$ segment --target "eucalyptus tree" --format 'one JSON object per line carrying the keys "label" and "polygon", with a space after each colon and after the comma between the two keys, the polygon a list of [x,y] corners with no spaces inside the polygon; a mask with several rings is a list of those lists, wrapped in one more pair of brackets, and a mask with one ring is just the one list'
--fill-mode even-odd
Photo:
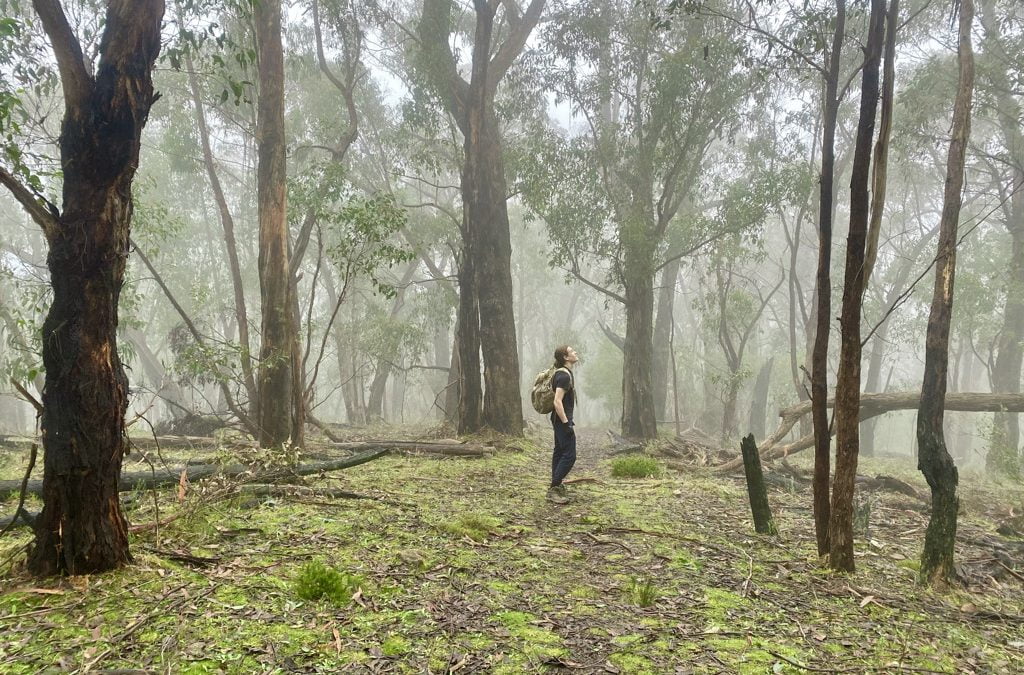
{"label": "eucalyptus tree", "polygon": [[[1003,204],[998,215],[1010,236],[1010,255],[1005,282],[1006,298],[993,371],[993,392],[1020,393],[1024,357],[1024,132],[1022,128],[1022,92],[1009,84],[1024,71],[1024,62],[1020,48],[1020,32],[1024,24],[1024,12],[1019,3],[999,3],[994,0],[980,0],[981,46],[978,69],[983,91],[979,92],[979,108],[995,117],[998,132],[993,152],[994,179]],[[1018,414],[996,413],[995,418],[995,433],[988,457],[988,468],[1003,473],[1020,474],[1020,435]]]}
{"label": "eucalyptus tree", "polygon": [[919,452],[918,465],[931,489],[931,512],[921,559],[920,580],[935,585],[944,585],[956,577],[953,560],[959,505],[957,494],[958,471],[947,450],[943,432],[944,401],[947,384],[950,318],[953,307],[957,240],[964,179],[965,156],[970,135],[974,76],[974,59],[972,43],[973,0],[959,0],[958,55],[959,75],[957,93],[954,102],[943,205],[935,270],[934,288],[925,347],[925,367],[917,425]]}
{"label": "eucalyptus tree", "polygon": [[839,371],[837,375],[835,407],[836,423],[836,463],[829,522],[829,564],[833,569],[850,571],[854,569],[852,532],[853,500],[859,445],[861,346],[861,320],[864,289],[867,281],[866,254],[871,203],[869,193],[872,145],[879,95],[879,75],[885,35],[886,0],[872,0],[862,76],[858,123],[851,180],[850,221],[847,245],[840,334],[841,344]]}
{"label": "eucalyptus tree", "polygon": [[262,0],[253,5],[258,71],[258,93],[256,135],[258,160],[257,171],[257,189],[259,232],[259,257],[258,264],[261,293],[261,340],[257,384],[259,392],[257,411],[258,439],[262,447],[274,447],[293,441],[301,445],[303,422],[301,415],[295,415],[296,373],[293,357],[297,349],[297,326],[293,319],[293,291],[289,273],[289,237],[286,208],[287,159],[286,155],[284,57],[281,31],[282,13],[280,0]]}
{"label": "eucalyptus tree", "polygon": [[[511,272],[511,249],[507,208],[507,187],[502,152],[502,128],[494,109],[497,89],[522,51],[543,11],[545,0],[532,0],[525,9],[511,0],[474,0],[472,44],[468,81],[461,75],[459,62],[451,46],[452,37],[459,27],[452,0],[424,0],[418,28],[419,65],[428,82],[463,135],[464,160],[461,179],[463,215],[461,229],[463,250],[459,263],[460,303],[458,317],[459,360],[461,374],[459,432],[474,431],[484,425],[509,434],[521,434],[523,426],[518,349],[516,340]],[[481,350],[484,364],[484,384],[482,409],[478,367]]]}
{"label": "eucalyptus tree", "polygon": [[[655,275],[673,261],[697,251],[716,234],[694,228],[685,229],[678,249],[666,250],[665,239],[686,199],[697,197],[706,151],[715,139],[738,124],[735,112],[756,80],[756,70],[744,63],[744,44],[726,19],[690,16],[653,22],[648,8],[625,2],[595,0],[559,5],[556,9],[557,20],[543,37],[551,61],[547,87],[570,105],[585,127],[577,136],[551,131],[538,148],[538,162],[527,193],[528,203],[547,221],[553,241],[552,258],[582,282],[625,306],[626,316],[622,378],[623,405],[621,424],[623,435],[652,439],[656,434],[652,367]],[[605,269],[605,278],[593,279],[593,269]]]}
{"label": "eucalyptus tree", "polygon": [[126,521],[122,513],[118,488],[122,459],[127,450],[124,419],[129,387],[117,349],[118,301],[124,277],[133,206],[132,184],[138,165],[142,131],[156,96],[152,83],[152,69],[161,46],[162,0],[116,1],[107,5],[95,64],[88,57],[60,2],[53,0],[34,0],[35,14],[50,42],[60,76],[64,107],[60,141],[62,207],[43,198],[40,182],[22,180],[32,172],[15,160],[14,172],[0,166],[0,181],[39,225],[47,241],[53,297],[43,328],[43,358],[47,373],[41,412],[44,450],[43,509],[34,526],[36,538],[29,556],[29,568],[38,575],[93,573],[118,567],[130,561]]}

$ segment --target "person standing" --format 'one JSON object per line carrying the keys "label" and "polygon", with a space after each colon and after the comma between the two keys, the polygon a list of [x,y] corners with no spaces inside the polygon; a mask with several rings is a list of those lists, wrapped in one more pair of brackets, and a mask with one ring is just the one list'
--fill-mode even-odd
{"label": "person standing", "polygon": [[554,448],[552,458],[552,473],[551,484],[547,493],[548,500],[562,505],[569,501],[563,481],[576,461],[576,440],[573,417],[575,402],[575,392],[573,366],[579,360],[575,351],[570,345],[562,345],[555,349],[554,355],[556,372],[552,375],[551,385],[554,391],[554,409],[550,415],[554,433]]}

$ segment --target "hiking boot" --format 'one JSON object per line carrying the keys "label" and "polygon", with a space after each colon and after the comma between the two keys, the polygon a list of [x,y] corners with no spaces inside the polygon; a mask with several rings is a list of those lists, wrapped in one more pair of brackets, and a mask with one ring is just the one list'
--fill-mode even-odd
{"label": "hiking boot", "polygon": [[563,486],[559,485],[560,486],[554,486],[549,488],[546,495],[547,500],[555,504],[568,504],[570,500],[567,496]]}

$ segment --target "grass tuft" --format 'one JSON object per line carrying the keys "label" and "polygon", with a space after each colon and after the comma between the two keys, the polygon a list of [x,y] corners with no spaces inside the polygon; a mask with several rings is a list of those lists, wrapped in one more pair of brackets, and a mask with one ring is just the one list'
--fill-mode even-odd
{"label": "grass tuft", "polygon": [[342,605],[348,603],[363,583],[362,577],[339,572],[319,561],[312,561],[302,566],[294,584],[296,595],[305,600],[314,601],[325,599],[335,604]]}
{"label": "grass tuft", "polygon": [[613,477],[632,478],[643,478],[660,476],[662,472],[662,467],[656,460],[650,457],[642,456],[627,456],[618,458],[612,461],[611,473]]}
{"label": "grass tuft", "polygon": [[632,578],[626,589],[627,595],[632,602],[640,607],[648,607],[653,605],[661,595],[661,591],[657,587],[650,579],[646,579]]}
{"label": "grass tuft", "polygon": [[492,516],[476,513],[465,513],[460,515],[454,520],[443,525],[443,529],[455,535],[468,537],[475,541],[482,541],[492,534],[497,533],[501,524],[500,520]]}

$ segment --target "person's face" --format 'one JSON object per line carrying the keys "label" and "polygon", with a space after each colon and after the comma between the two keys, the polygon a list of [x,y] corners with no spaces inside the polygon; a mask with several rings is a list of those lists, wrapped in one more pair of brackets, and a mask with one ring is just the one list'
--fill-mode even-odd
{"label": "person's face", "polygon": [[573,347],[568,347],[567,349],[565,361],[568,363],[574,363],[578,362],[579,358]]}

